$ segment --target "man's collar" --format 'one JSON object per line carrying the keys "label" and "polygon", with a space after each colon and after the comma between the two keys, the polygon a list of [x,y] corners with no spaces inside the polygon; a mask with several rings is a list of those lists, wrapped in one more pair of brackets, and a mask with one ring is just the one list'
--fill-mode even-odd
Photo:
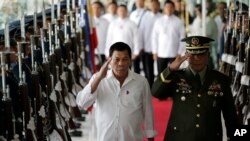
{"label": "man's collar", "polygon": [[174,16],[173,14],[171,15],[164,15],[164,18],[167,19],[168,19]]}
{"label": "man's collar", "polygon": [[[200,75],[201,80],[204,80],[205,79],[206,69],[207,71],[207,66],[205,67],[199,72],[197,73]],[[197,72],[195,72],[190,66],[189,68],[194,76],[195,74],[196,76]]]}
{"label": "man's collar", "polygon": [[[128,70],[128,75],[125,80],[125,82],[128,81],[135,79],[136,79],[135,76],[135,74],[130,70]],[[116,78],[113,73],[112,69],[110,69],[109,71],[108,69],[107,76],[106,76],[109,80],[109,78],[113,78],[116,79]]]}
{"label": "man's collar", "polygon": [[127,20],[127,17],[123,18],[119,17],[116,19],[120,22]]}

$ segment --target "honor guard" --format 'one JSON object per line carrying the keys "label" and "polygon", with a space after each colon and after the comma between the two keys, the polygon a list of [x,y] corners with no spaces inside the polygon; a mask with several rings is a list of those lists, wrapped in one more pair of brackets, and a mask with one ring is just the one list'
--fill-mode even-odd
{"label": "honor guard", "polygon": [[[229,138],[233,127],[236,124],[237,120],[236,112],[231,91],[229,78],[223,74],[208,67],[209,55],[209,48],[210,44],[213,40],[207,37],[199,36],[191,36],[181,40],[186,42],[186,55],[181,57],[179,55],[164,71],[160,73],[157,79],[153,85],[152,92],[153,96],[161,100],[172,97],[173,101],[173,104],[164,141],[179,141],[183,140],[188,141],[222,141],[222,136],[221,112],[225,121],[228,136]],[[189,64],[187,68],[183,69],[179,69],[180,64],[187,59]]]}

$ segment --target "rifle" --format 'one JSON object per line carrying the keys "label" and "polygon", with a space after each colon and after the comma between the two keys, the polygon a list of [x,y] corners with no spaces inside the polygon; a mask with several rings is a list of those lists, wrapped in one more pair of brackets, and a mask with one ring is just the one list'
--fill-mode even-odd
{"label": "rifle", "polygon": [[[244,100],[242,104],[242,110],[243,118],[242,116],[243,124],[247,124],[250,118],[249,116],[250,112],[250,86],[249,88],[250,84],[250,65],[249,67],[250,63],[250,43],[249,43],[247,48],[246,51],[246,56],[245,67],[244,74],[241,79],[241,83],[244,87],[243,89],[245,93],[243,93],[243,99],[244,97],[243,101]],[[249,39],[250,41],[250,38]]]}
{"label": "rifle", "polygon": [[241,21],[242,25],[242,26],[241,30],[239,43],[238,48],[237,61],[235,65],[236,74],[234,78],[232,87],[232,91],[234,95],[234,97],[237,92],[240,86],[240,79],[243,72],[244,63],[245,59],[245,51],[246,41],[245,41],[248,37],[248,28],[247,21],[248,23],[248,18],[247,16],[243,14],[242,17],[242,23]]}
{"label": "rifle", "polygon": [[234,68],[236,61],[237,57],[236,59],[237,49],[237,43],[239,28],[241,25],[241,20],[240,20],[242,16],[237,12],[235,12],[236,15],[234,25],[233,33],[231,41],[231,45],[229,49],[228,59],[227,62],[228,64],[226,69],[226,73],[231,79],[234,74]]}
{"label": "rifle", "polygon": [[[50,51],[49,58],[50,71],[54,78],[56,75],[56,66],[55,68],[56,64],[56,56],[54,52],[54,45],[52,45],[52,39],[51,35],[52,36],[51,32],[53,31],[50,23],[48,24],[49,28],[49,42],[50,46],[49,49],[50,47],[49,53]],[[55,82],[52,83],[55,84]]]}
{"label": "rifle", "polygon": [[39,78],[41,74],[39,74],[37,64],[35,60],[34,59],[34,50],[35,48],[34,39],[35,38],[31,37],[31,61],[32,59],[31,66],[31,82],[32,86],[30,90],[31,92],[34,96],[34,116],[36,123],[35,122],[36,127],[37,139],[38,141],[42,141],[43,139],[43,128],[42,117],[40,116],[38,116],[38,112],[40,109],[42,105],[42,98],[40,90],[40,83]]}
{"label": "rifle", "polygon": [[12,106],[12,101],[9,94],[9,88],[10,87],[6,86],[6,76],[5,72],[6,67],[5,62],[5,57],[3,52],[0,52],[1,66],[2,82],[2,88],[3,98],[2,98],[5,111],[5,115],[4,113],[5,119],[4,123],[6,128],[5,134],[6,132],[5,138],[6,136],[7,140],[11,140],[14,136],[13,124],[12,119],[13,119],[12,114],[13,113]]}
{"label": "rifle", "polygon": [[[53,101],[55,109],[57,114],[55,115],[58,117],[59,123],[55,122],[56,123],[57,123],[55,127],[57,127],[57,131],[59,130],[58,128],[61,128],[62,129],[62,133],[59,131],[63,137],[63,138],[65,141],[69,141],[70,139],[67,134],[67,130],[65,128],[65,121],[64,123],[63,118],[65,115],[65,117],[66,123],[67,121],[70,116],[68,113],[67,115],[65,111],[67,109],[63,108],[64,111],[63,112],[62,109],[62,101],[60,100],[58,101],[61,101],[59,105],[60,105],[60,111],[57,105],[57,98],[58,100],[56,93],[56,91],[59,92],[59,97],[60,97],[60,93],[59,91],[61,90],[60,81],[57,81],[57,83],[50,96],[50,99]],[[55,81],[52,79],[54,79],[53,75],[50,75],[50,76],[52,80],[53,83]],[[53,89],[54,88],[54,84],[52,84]],[[62,98],[58,98],[60,99]],[[65,114],[62,114],[64,113],[65,113]]]}
{"label": "rifle", "polygon": [[228,24],[225,36],[224,52],[222,55],[222,63],[220,69],[219,69],[221,72],[226,74],[226,69],[228,64],[227,63],[228,54],[230,53],[230,49],[232,36],[232,26],[231,26],[233,19],[234,14],[231,13],[233,12],[232,9],[229,9],[228,22],[230,24]]}
{"label": "rifle", "polygon": [[250,38],[248,41],[248,45],[246,51],[246,59],[244,65],[243,73],[241,77],[241,84],[237,94],[236,93],[235,104],[236,105],[239,118],[241,123],[243,123],[243,119],[244,113],[242,111],[243,107],[246,105],[248,98],[249,87],[249,83],[250,77],[249,79],[250,74],[250,70],[249,68],[250,62],[249,64],[250,59],[249,54],[250,56]]}
{"label": "rifle", "polygon": [[232,91],[234,97],[236,95],[239,88],[240,82],[239,84],[240,80],[243,70],[244,65],[245,53],[245,48],[244,33],[242,33],[240,34],[239,49],[237,59],[238,60],[235,65],[235,68],[236,74],[233,80]]}
{"label": "rifle", "polygon": [[[70,111],[72,115],[74,118],[77,117],[81,117],[81,113],[78,107],[77,106],[75,97],[70,91],[68,88],[66,81],[67,81],[67,75],[68,73],[64,71],[60,77],[63,82],[63,85],[65,89],[64,90],[64,100],[66,104],[70,109]],[[71,119],[73,118],[70,118],[68,124],[69,128],[75,130],[71,133],[76,136],[81,136],[82,134],[82,132],[81,131],[77,131],[76,128],[77,128],[73,120]]]}
{"label": "rifle", "polygon": [[[28,87],[26,83],[24,77],[25,79],[25,73],[22,74],[22,68],[21,70],[22,65],[20,64],[22,64],[21,59],[21,55],[19,55],[19,76],[20,74],[19,78],[20,82],[19,80],[19,95],[21,96],[22,100],[22,106],[21,106],[23,110],[25,117],[24,115],[24,120],[23,122],[27,123],[30,121],[31,109],[30,111],[31,106],[29,100],[30,102],[30,98],[28,96]],[[26,125],[25,126],[25,130],[26,140],[29,141],[34,141],[32,140],[36,141],[36,137],[34,140],[33,138],[32,131],[30,130],[26,130],[28,129]],[[19,52],[20,50],[20,45],[19,47]]]}
{"label": "rifle", "polygon": [[14,122],[12,121],[14,117],[13,116],[12,100],[11,99],[9,93],[9,88],[10,87],[6,86],[6,91],[2,94],[4,94],[3,101],[5,109],[5,117],[6,117],[4,122],[6,126],[6,136],[7,140],[9,140],[13,139],[15,134],[15,130],[14,126],[15,126]]}

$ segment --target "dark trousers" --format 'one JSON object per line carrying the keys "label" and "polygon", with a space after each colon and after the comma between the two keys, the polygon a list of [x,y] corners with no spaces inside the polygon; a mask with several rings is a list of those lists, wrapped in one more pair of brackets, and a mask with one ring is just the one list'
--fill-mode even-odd
{"label": "dark trousers", "polygon": [[160,74],[163,70],[167,68],[168,64],[174,61],[175,58],[162,58],[158,57],[157,63],[158,69],[158,74]]}
{"label": "dark trousers", "polygon": [[138,57],[133,60],[134,72],[140,74],[140,69],[141,71],[140,66],[140,62],[141,58],[140,60],[141,56],[140,54]]}
{"label": "dark trousers", "polygon": [[154,62],[152,53],[148,53],[144,52],[142,55],[143,67],[145,73],[145,77],[146,77],[149,83],[149,84],[151,88],[154,81]]}

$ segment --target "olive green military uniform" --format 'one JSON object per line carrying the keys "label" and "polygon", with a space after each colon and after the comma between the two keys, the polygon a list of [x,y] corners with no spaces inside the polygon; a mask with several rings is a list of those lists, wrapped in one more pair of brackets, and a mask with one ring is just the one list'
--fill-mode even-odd
{"label": "olive green military uniform", "polygon": [[167,67],[159,76],[155,82],[153,86],[152,91],[153,96],[159,99],[165,99],[168,97],[173,97],[173,104],[172,109],[165,136],[165,141],[222,141],[222,134],[221,113],[222,111],[224,117],[227,130],[232,129],[233,125],[237,122],[237,119],[231,91],[228,78],[220,72],[206,68],[200,74],[202,85],[199,89],[197,85],[199,80],[196,80],[194,74],[190,68],[188,68],[176,71],[171,71]]}

